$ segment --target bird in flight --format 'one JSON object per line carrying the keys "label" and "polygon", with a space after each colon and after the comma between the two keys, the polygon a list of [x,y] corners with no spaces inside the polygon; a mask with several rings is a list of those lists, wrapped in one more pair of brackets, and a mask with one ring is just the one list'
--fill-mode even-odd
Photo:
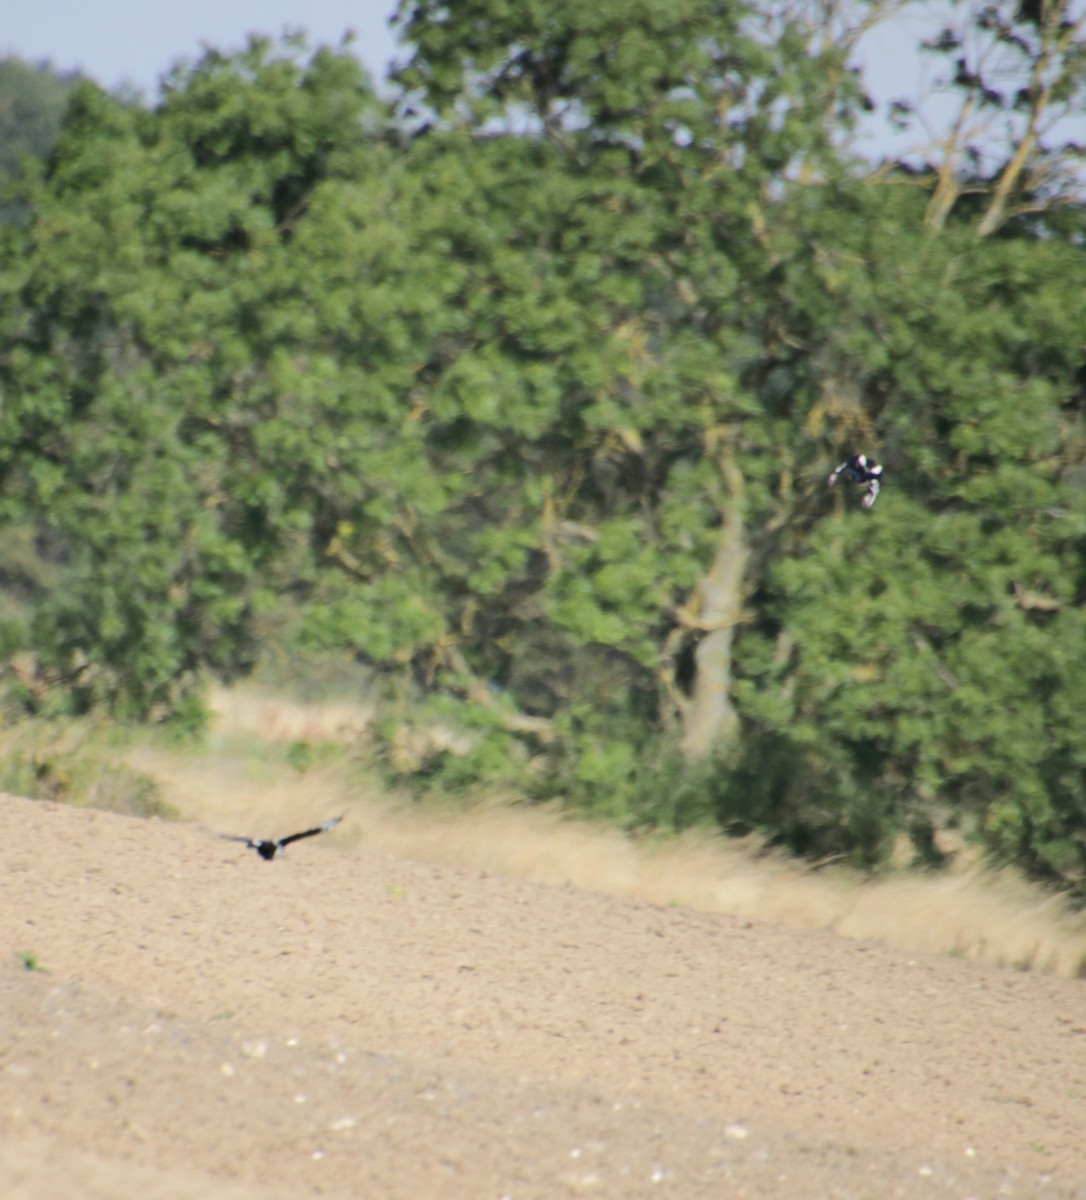
{"label": "bird in flight", "polygon": [[340,823],[346,814],[344,813],[313,828],[277,839],[259,839],[236,835],[218,834],[220,838],[243,843],[246,847],[256,850],[260,857],[269,861],[279,856],[289,844],[299,840],[317,835],[331,829]]}
{"label": "bird in flight", "polygon": [[863,507],[867,509],[872,508],[880,491],[883,467],[862,453],[850,457],[831,473],[827,481],[829,486],[833,486],[842,473],[851,482],[867,485],[861,501]]}

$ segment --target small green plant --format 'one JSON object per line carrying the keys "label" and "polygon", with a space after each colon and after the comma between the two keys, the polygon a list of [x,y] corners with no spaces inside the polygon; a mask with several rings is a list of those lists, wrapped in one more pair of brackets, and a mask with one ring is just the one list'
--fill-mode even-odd
{"label": "small green plant", "polygon": [[25,970],[35,972],[48,973],[46,969],[42,965],[38,955],[33,950],[24,950],[16,952],[17,959]]}
{"label": "small green plant", "polygon": [[344,748],[335,742],[320,741],[314,742],[300,739],[291,742],[286,751],[285,757],[288,765],[299,774],[303,774],[311,770],[328,765],[345,756]]}

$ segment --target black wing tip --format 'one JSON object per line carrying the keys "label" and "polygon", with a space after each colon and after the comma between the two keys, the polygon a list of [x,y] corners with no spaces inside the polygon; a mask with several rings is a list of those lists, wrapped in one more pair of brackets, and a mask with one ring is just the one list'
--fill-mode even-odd
{"label": "black wing tip", "polygon": [[328,831],[340,824],[347,814],[345,813],[329,819],[297,836],[308,836]]}
{"label": "black wing tip", "polygon": [[309,829],[290,835],[279,840],[278,844],[283,847],[296,841],[318,835],[331,829],[342,821],[348,814],[344,813]]}
{"label": "black wing tip", "polygon": [[329,831],[343,821],[347,814],[345,812],[337,816],[329,819],[297,836],[307,836]]}

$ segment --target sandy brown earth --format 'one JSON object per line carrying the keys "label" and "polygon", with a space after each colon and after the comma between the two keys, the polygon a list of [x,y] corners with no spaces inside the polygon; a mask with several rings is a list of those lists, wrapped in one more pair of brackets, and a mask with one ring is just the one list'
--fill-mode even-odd
{"label": "sandy brown earth", "polygon": [[591,1197],[699,1200],[711,1197],[1086,1197],[1086,984],[890,950],[877,944],[393,857],[370,850],[350,815],[341,832],[297,844],[274,863],[198,829],[0,796],[0,1196],[7,1198],[256,1198],[320,1196],[466,1200]]}

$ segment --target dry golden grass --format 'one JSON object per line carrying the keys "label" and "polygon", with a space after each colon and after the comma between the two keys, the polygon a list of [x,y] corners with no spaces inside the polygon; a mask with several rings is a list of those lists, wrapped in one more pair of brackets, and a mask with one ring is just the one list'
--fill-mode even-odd
{"label": "dry golden grass", "polygon": [[1074,977],[1086,962],[1086,914],[1072,912],[1065,903],[1006,871],[994,872],[974,863],[943,874],[896,873],[870,880],[834,867],[816,871],[786,859],[758,854],[756,847],[701,833],[643,841],[544,809],[490,804],[455,813],[421,810],[382,792],[375,780],[363,795],[336,765],[299,774],[285,765],[282,743],[351,741],[364,735],[373,711],[347,702],[301,705],[248,687],[214,693],[215,724],[206,749],[192,753],[148,745],[126,753],[128,764],[159,779],[165,798],[188,819],[219,830],[266,836],[347,810],[351,816],[336,836],[399,857],[643,898],[662,905],[681,905],[798,927],[828,929],[850,938],[877,940],[906,950],[950,954],[994,964]]}
{"label": "dry golden grass", "polygon": [[230,688],[218,686],[211,688],[209,703],[215,717],[214,732],[221,740],[236,735],[253,735],[268,742],[287,743],[299,741],[341,743],[351,743],[366,730],[376,714],[375,705],[358,700],[337,699],[303,703],[250,686]]}

